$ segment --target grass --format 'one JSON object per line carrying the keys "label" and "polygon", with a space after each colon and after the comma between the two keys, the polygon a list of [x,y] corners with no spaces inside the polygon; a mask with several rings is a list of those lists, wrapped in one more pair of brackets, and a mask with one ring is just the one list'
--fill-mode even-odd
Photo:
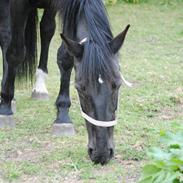
{"label": "grass", "polygon": [[118,117],[119,122],[115,129],[115,136],[116,152],[115,157],[107,166],[93,165],[89,159],[86,151],[87,143],[87,134],[84,122],[79,112],[79,104],[74,86],[74,81],[72,76],[71,88],[72,104],[70,112],[73,121],[77,132],[77,136],[70,138],[54,138],[51,134],[51,129],[56,113],[54,103],[58,93],[59,87],[59,73],[56,63],[56,49],[60,45],[59,29],[56,34],[50,47],[48,88],[50,95],[50,101],[32,101],[30,98],[31,92],[31,88],[25,87],[20,89],[16,89],[17,111],[15,117],[17,123],[16,129],[12,130],[5,129],[0,131],[0,182],[33,182],[37,183],[44,182],[50,182],[99,183],[135,183],[137,181],[141,167],[147,159],[145,152],[151,146],[158,145],[159,133],[162,130],[171,130],[171,124],[175,122],[179,123],[183,123],[183,46],[183,20],[182,3],[175,3],[172,5],[165,6],[158,4],[148,3],[137,5],[123,3],[119,3],[114,6],[107,8],[108,10],[114,34],[119,33],[128,23],[132,24],[130,30],[121,53],[121,66],[123,75],[135,84],[133,88],[122,87],[120,94],[120,107]]}

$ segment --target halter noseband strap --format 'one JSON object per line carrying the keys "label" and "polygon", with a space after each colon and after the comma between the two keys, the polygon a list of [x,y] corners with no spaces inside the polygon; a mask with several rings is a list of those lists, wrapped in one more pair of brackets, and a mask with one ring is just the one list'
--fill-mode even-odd
{"label": "halter noseband strap", "polygon": [[81,114],[83,117],[84,118],[89,122],[92,124],[96,126],[105,127],[111,127],[116,125],[117,124],[117,120],[109,121],[104,121],[96,120],[89,116],[81,110]]}

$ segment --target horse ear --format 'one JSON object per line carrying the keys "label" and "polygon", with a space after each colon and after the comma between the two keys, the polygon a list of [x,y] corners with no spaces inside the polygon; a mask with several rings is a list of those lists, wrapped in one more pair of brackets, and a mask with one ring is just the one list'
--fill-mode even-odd
{"label": "horse ear", "polygon": [[110,46],[114,54],[117,53],[123,44],[124,41],[127,33],[130,26],[131,25],[127,25],[123,32],[122,32],[117,36],[110,42]]}
{"label": "horse ear", "polygon": [[72,40],[68,38],[62,34],[60,34],[61,38],[62,38],[63,42],[65,45],[68,51],[72,56],[77,57],[77,58],[82,57],[84,49],[84,46],[75,41]]}

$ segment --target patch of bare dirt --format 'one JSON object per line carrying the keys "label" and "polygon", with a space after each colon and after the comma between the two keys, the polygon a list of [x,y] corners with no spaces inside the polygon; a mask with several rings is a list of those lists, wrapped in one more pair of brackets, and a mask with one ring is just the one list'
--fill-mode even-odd
{"label": "patch of bare dirt", "polygon": [[116,157],[115,159],[120,162],[121,165],[123,170],[124,170],[124,174],[120,177],[119,178],[119,183],[137,183],[139,179],[142,165],[145,163],[142,161],[125,160],[121,160],[121,158],[117,156]]}
{"label": "patch of bare dirt", "polygon": [[124,183],[137,183],[138,179],[139,180],[141,169],[143,163],[140,161],[123,161],[123,166],[125,170],[125,174]]}
{"label": "patch of bare dirt", "polygon": [[174,108],[170,107],[166,107],[162,109],[159,115],[159,118],[163,120],[172,120],[178,117],[182,117],[183,115],[183,104],[180,104],[175,107]]}
{"label": "patch of bare dirt", "polygon": [[17,183],[83,183],[83,181],[82,181],[77,177],[79,177],[77,173],[76,171],[76,173],[72,173],[69,175],[64,177],[58,173],[57,175],[49,177],[45,175],[43,176],[25,176],[18,180]]}
{"label": "patch of bare dirt", "polygon": [[[55,148],[53,143],[49,142],[40,142],[39,145],[39,150],[32,148],[31,144],[29,149],[27,146],[25,148],[21,148],[19,149],[15,148],[6,152],[6,158],[4,159],[9,160],[16,162],[26,161],[37,162],[42,155],[46,153],[54,150],[54,148]],[[31,142],[31,139],[30,140]]]}

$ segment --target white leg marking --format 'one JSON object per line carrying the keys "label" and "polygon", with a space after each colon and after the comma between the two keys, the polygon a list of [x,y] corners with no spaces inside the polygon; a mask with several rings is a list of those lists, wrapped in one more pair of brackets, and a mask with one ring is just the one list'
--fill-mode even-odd
{"label": "white leg marking", "polygon": [[44,94],[48,94],[48,89],[47,91],[46,85],[45,83],[47,78],[47,74],[40,69],[37,69],[36,74],[36,80],[33,90],[33,92],[38,93]]}

